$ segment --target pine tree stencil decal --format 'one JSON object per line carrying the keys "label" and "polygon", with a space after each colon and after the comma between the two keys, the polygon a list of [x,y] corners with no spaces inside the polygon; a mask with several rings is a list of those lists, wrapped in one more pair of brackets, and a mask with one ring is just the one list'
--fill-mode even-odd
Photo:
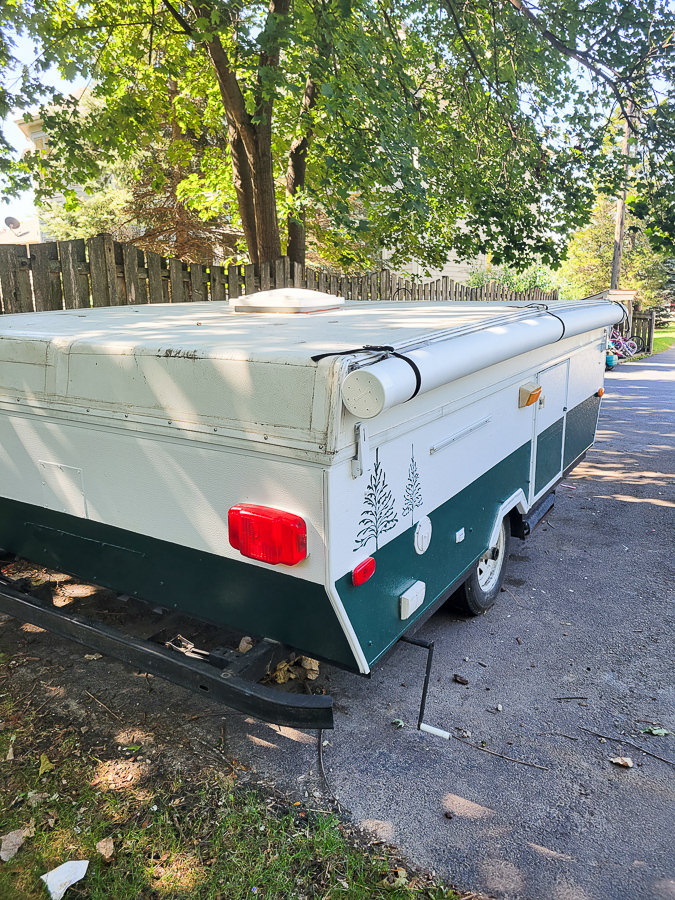
{"label": "pine tree stencil decal", "polygon": [[373,539],[375,543],[375,550],[379,549],[379,537],[394,528],[398,521],[394,508],[394,500],[386,480],[386,476],[379,461],[379,449],[377,449],[374,470],[370,477],[364,496],[364,506],[359,524],[361,527],[356,536],[356,544],[354,550],[364,547]]}
{"label": "pine tree stencil decal", "polygon": [[414,511],[423,505],[423,501],[420,478],[418,469],[414,455],[414,446],[411,446],[411,458],[403,501],[402,516],[411,515],[411,524],[414,524]]}

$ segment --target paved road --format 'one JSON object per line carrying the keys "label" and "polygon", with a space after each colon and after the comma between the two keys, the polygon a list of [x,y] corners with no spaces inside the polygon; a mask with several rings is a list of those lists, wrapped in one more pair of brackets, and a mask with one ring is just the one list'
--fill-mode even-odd
{"label": "paved road", "polygon": [[[675,348],[646,361],[622,366],[608,377],[597,445],[559,490],[555,510],[526,543],[515,542],[506,588],[497,607],[479,619],[459,619],[442,609],[419,634],[436,642],[436,658],[426,721],[508,756],[547,767],[545,771],[521,765],[390,723],[399,718],[414,726],[425,661],[423,650],[403,644],[369,681],[334,673],[329,684],[338,704],[337,727],[325,749],[332,788],[355,819],[401,847],[412,860],[445,876],[461,888],[484,891],[497,897],[551,900],[648,900],[675,897],[673,840],[675,817],[674,767],[639,752],[621,737],[675,761],[675,737],[649,737],[640,731],[654,721],[675,731],[672,671],[672,630],[667,626],[674,596],[675,474]],[[313,747],[300,744],[289,766],[290,738],[252,731],[239,748],[260,771],[297,788],[315,762]],[[631,756],[636,767],[622,770],[609,762],[614,756]],[[616,738],[604,743],[581,727]],[[453,672],[467,677],[468,687],[452,681]]]}
{"label": "paved road", "polygon": [[[545,768],[533,768],[414,730],[425,663],[423,650],[402,644],[369,681],[335,671],[322,672],[337,705],[336,730],[325,735],[326,769],[331,786],[355,821],[400,847],[415,864],[435,870],[458,886],[508,900],[664,900],[675,897],[672,845],[675,767],[639,752],[621,737],[675,761],[675,736],[651,737],[640,732],[652,722],[673,730],[672,631],[667,629],[674,594],[675,473],[675,349],[641,363],[625,365],[608,377],[597,446],[559,491],[555,509],[527,543],[515,542],[506,589],[497,606],[480,619],[460,619],[444,608],[425,625],[420,635],[437,643],[426,721],[504,755]],[[227,759],[235,757],[259,778],[313,799],[324,787],[318,776],[315,735],[267,726],[228,712],[223,722],[209,703],[155,678],[152,692],[120,662],[86,662],[81,648],[0,620],[0,651],[25,655],[13,676],[22,694],[34,683],[34,701],[103,732],[117,745],[121,726],[143,728],[159,757],[178,751],[201,757],[225,738]],[[117,712],[112,720],[92,705],[91,690]],[[636,767],[622,770],[609,763],[612,756],[632,756]],[[581,727],[615,738],[603,743]],[[466,687],[453,681],[453,672],[468,678]],[[394,719],[401,719],[410,727],[394,728]]]}

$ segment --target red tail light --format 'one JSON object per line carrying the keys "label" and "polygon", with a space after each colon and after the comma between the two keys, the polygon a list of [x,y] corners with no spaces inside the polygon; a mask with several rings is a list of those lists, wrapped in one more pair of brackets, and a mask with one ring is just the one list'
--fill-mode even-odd
{"label": "red tail light", "polygon": [[306,523],[300,516],[269,507],[246,504],[239,504],[230,509],[228,515],[229,540],[232,547],[240,551],[242,555],[271,564],[295,565],[307,557]]}
{"label": "red tail light", "polygon": [[375,572],[376,562],[372,556],[365,559],[365,560],[358,564],[352,572],[352,582],[355,587],[363,584],[369,580]]}

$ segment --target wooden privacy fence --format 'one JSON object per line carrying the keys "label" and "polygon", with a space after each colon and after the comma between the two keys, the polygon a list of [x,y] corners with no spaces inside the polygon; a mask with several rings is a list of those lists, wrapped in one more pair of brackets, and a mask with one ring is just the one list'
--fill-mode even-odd
{"label": "wooden privacy fence", "polygon": [[514,292],[495,282],[472,288],[444,276],[424,283],[394,275],[388,270],[359,275],[340,275],[293,264],[287,256],[257,267],[253,265],[206,266],[163,257],[151,251],[141,251],[132,244],[115,242],[110,235],[102,234],[87,239],[26,245],[0,245],[0,299],[2,312],[8,313],[133,304],[223,300],[277,287],[302,287],[341,296],[348,300],[425,301],[457,300],[548,301],[558,299],[557,291],[547,292],[534,288],[524,292]]}
{"label": "wooden privacy fence", "polygon": [[646,352],[652,353],[653,351],[655,320],[655,310],[648,310],[648,311],[637,313],[633,313],[632,319],[632,323],[630,331],[632,336],[639,336],[645,343]]}

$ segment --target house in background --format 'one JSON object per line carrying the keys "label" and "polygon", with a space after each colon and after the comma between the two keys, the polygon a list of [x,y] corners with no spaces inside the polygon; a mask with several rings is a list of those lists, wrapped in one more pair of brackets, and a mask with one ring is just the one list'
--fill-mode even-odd
{"label": "house in background", "polygon": [[459,262],[452,255],[442,269],[434,269],[430,270],[428,276],[426,273],[426,268],[418,263],[411,263],[407,270],[411,275],[419,277],[421,281],[434,280],[446,276],[455,281],[461,283],[467,283],[473,271],[477,269],[487,269],[488,259],[486,255],[482,254],[470,261]]}
{"label": "house in background", "polygon": [[5,245],[10,244],[14,245],[19,244],[27,245],[33,243],[38,243],[42,241],[39,217],[35,215],[19,218],[15,216],[9,215],[4,218],[4,225],[0,225],[0,245]]}

